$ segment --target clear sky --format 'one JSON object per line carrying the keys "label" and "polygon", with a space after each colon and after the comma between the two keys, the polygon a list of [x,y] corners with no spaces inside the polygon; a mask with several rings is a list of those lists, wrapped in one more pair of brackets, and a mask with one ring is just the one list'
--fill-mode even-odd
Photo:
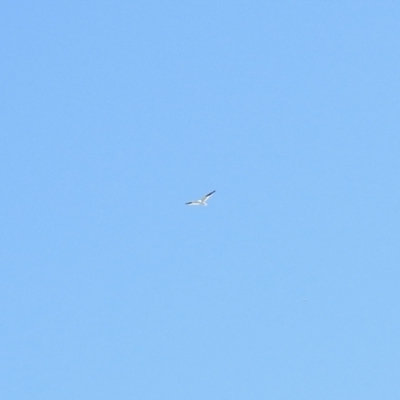
{"label": "clear sky", "polygon": [[[127,1],[25,1],[3,0],[0,5],[0,183],[0,398],[10,400],[221,400],[264,399],[293,400],[400,400],[400,183],[400,2],[380,0],[293,1]],[[214,190],[208,207],[188,207],[183,204]]]}

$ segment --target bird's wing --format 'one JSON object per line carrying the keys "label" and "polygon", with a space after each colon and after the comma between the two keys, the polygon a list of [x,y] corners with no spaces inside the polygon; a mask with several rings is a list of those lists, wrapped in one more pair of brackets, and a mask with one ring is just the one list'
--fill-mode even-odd
{"label": "bird's wing", "polygon": [[191,205],[194,206],[199,205],[201,204],[197,201],[193,201],[185,203],[187,205]]}
{"label": "bird's wing", "polygon": [[215,190],[211,192],[204,196],[201,200],[203,202],[207,201],[216,191]]}

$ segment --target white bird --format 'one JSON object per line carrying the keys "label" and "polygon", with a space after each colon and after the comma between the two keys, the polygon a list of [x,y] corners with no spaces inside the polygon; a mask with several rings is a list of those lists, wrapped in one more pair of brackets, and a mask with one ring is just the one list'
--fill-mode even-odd
{"label": "white bird", "polygon": [[216,191],[214,190],[199,200],[192,201],[185,203],[186,205],[197,206],[201,205],[202,206],[207,206],[207,201]]}

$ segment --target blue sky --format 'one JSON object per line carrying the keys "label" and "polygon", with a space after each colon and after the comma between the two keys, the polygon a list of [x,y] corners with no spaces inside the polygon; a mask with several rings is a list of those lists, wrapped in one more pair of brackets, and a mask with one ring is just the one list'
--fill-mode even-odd
{"label": "blue sky", "polygon": [[[309,399],[400,399],[399,239],[400,101],[400,3],[393,1],[72,1],[4,1],[0,5],[1,60],[0,65],[0,174],[2,193],[0,200],[0,336],[1,374],[0,397],[8,400],[167,399]],[[213,190],[217,190],[207,207],[188,207],[183,204]]]}

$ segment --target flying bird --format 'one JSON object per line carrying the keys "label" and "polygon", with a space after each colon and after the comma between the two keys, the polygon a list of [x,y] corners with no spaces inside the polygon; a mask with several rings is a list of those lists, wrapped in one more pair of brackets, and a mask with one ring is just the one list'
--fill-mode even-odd
{"label": "flying bird", "polygon": [[215,190],[209,193],[199,200],[192,201],[185,203],[186,205],[197,206],[207,206],[207,200],[216,192]]}

